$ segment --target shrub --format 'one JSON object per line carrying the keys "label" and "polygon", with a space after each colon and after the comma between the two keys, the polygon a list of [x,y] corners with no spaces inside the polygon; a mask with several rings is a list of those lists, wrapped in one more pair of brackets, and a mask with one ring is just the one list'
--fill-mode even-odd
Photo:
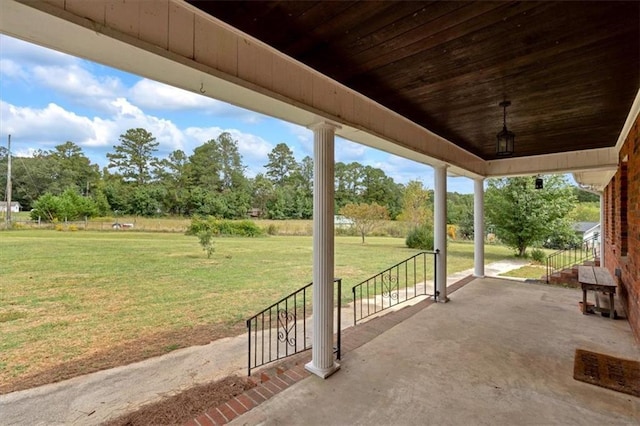
{"label": "shrub", "polygon": [[539,263],[543,263],[546,259],[546,255],[544,251],[538,248],[534,248],[531,252],[531,257],[535,262]]}
{"label": "shrub", "polygon": [[278,235],[278,227],[274,224],[269,224],[266,229],[266,233],[269,235]]}
{"label": "shrub", "polygon": [[355,236],[356,232],[355,228],[354,228],[350,226],[346,227],[335,227],[334,229],[336,237],[337,236]]}
{"label": "shrub", "polygon": [[238,222],[226,220],[228,221],[225,221],[231,224],[230,235],[234,235],[252,237],[260,236],[264,234],[263,230],[257,225],[253,221],[247,220],[243,220]]}
{"label": "shrub", "polygon": [[389,223],[384,228],[386,232],[386,236],[400,238],[407,235],[407,224],[404,222],[393,221]]}
{"label": "shrub", "polygon": [[55,226],[55,230],[58,231],[63,231],[64,229],[63,225],[61,224],[56,224]]}
{"label": "shrub", "polygon": [[198,235],[204,231],[210,231],[213,236],[234,236],[255,237],[263,235],[264,231],[252,221],[248,220],[237,221],[221,219],[217,219],[211,216],[206,218],[194,217],[186,232],[187,235]]}
{"label": "shrub", "polygon": [[447,233],[448,237],[452,240],[455,240],[456,238],[457,230],[457,226],[452,224],[448,224],[450,225],[447,225]]}
{"label": "shrub", "polygon": [[77,226],[72,224],[68,228],[69,231],[73,232],[78,231],[78,227]]}
{"label": "shrub", "polygon": [[409,233],[406,239],[406,245],[410,248],[425,250],[434,250],[434,241],[433,232],[432,228],[426,225],[423,225],[418,227],[413,228]]}

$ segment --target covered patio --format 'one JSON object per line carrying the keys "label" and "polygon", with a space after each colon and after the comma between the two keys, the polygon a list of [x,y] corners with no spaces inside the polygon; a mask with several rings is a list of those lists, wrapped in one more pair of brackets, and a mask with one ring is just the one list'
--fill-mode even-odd
{"label": "covered patio", "polygon": [[581,315],[578,306],[580,290],[493,278],[475,279],[450,295],[451,303],[430,305],[369,340],[371,329],[386,329],[384,318],[374,319],[369,328],[346,336],[344,346],[367,340],[363,345],[346,352],[341,361],[341,372],[323,381],[313,375],[301,380],[234,420],[231,424],[297,425],[440,424],[604,424],[619,425],[636,424],[640,416],[640,398],[574,380],[573,375],[575,349],[606,353],[627,359],[640,360],[640,351],[627,321],[611,321],[598,315]]}
{"label": "covered patio", "polygon": [[[128,1],[4,1],[0,31],[304,126],[314,131],[314,326],[313,357],[307,369],[327,381],[310,376],[238,418],[236,424],[635,424],[640,416],[639,399],[572,380],[574,352],[579,348],[639,360],[640,327],[640,118],[640,7],[637,2],[283,2]],[[432,305],[344,356],[340,367],[333,359],[333,197],[334,139],[336,135],[435,167],[435,248],[441,250],[437,261],[439,302],[452,302]],[[536,175],[573,172],[577,183],[601,195],[601,263],[616,277],[630,323],[579,314],[580,291],[484,278],[484,180],[491,177]],[[475,181],[475,279],[457,292],[446,294],[447,175],[465,176]],[[502,128],[504,115],[498,103],[511,100],[508,125],[517,134],[514,151],[496,152],[496,133]]]}

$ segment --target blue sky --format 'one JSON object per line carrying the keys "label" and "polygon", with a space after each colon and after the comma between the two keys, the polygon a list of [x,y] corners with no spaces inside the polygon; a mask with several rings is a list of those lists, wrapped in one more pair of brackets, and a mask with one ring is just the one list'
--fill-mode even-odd
{"label": "blue sky", "polygon": [[[134,75],[9,37],[0,34],[0,145],[6,147],[7,134],[12,134],[12,153],[17,156],[30,156],[36,149],[48,150],[67,141],[75,142],[94,163],[106,166],[106,152],[112,152],[120,135],[130,128],[142,127],[151,132],[159,143],[158,157],[164,157],[173,150],[181,149],[191,156],[194,148],[226,131],[236,139],[249,177],[264,172],[268,153],[279,143],[284,142],[291,148],[299,161],[306,155],[312,156],[312,131],[302,127]],[[336,142],[336,161],[349,162],[355,161],[382,169],[397,182],[405,183],[411,180],[420,180],[429,188],[433,188],[433,171],[431,167],[338,138]],[[449,192],[473,193],[473,182],[466,178],[448,178]]]}

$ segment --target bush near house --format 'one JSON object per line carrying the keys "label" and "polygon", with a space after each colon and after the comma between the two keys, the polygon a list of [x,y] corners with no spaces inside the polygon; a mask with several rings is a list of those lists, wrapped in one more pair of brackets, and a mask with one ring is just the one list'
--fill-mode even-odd
{"label": "bush near house", "polygon": [[423,226],[416,227],[411,230],[408,235],[405,242],[406,242],[407,247],[415,249],[426,250],[434,250],[434,239],[433,230],[431,226],[427,225],[421,225]]}

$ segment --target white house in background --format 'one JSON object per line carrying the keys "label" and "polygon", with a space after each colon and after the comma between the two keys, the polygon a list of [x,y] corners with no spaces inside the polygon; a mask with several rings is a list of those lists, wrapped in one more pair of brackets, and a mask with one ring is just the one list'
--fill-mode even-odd
{"label": "white house in background", "polygon": [[354,224],[353,220],[341,215],[334,215],[334,226],[338,228],[348,228],[353,226]]}
{"label": "white house in background", "polygon": [[577,222],[573,224],[574,230],[578,235],[582,237],[583,241],[586,241],[595,238],[600,235],[600,222]]}
{"label": "white house in background", "polygon": [[[21,206],[19,202],[11,202],[11,212],[13,213],[17,213],[21,210]],[[7,210],[7,203],[6,201],[2,201],[1,203],[0,201],[0,212],[6,212]]]}

